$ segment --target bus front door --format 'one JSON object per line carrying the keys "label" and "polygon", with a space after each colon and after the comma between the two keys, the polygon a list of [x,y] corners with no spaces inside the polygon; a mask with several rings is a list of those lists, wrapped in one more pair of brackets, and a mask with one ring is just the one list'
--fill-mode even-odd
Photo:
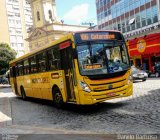
{"label": "bus front door", "polygon": [[19,95],[18,94],[17,82],[16,73],[16,67],[14,66],[12,66],[10,70],[11,70],[12,74],[12,79],[13,81],[12,82],[10,81],[13,85],[12,87],[14,87],[15,94]]}
{"label": "bus front door", "polygon": [[62,67],[63,71],[64,69],[65,77],[67,92],[67,98],[69,102],[75,102],[75,98],[74,87],[74,83],[73,68],[73,64],[74,60],[73,62],[72,50],[71,46],[69,47],[68,47],[64,49],[61,50],[61,55]]}

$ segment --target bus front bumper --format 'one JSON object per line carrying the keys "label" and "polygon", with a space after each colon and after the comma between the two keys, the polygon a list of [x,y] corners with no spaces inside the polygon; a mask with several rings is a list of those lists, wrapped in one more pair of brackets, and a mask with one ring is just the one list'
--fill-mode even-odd
{"label": "bus front bumper", "polygon": [[80,92],[80,104],[83,105],[89,105],[94,104],[108,100],[118,98],[124,97],[128,97],[128,96],[132,95],[133,91],[133,85],[132,83],[128,85],[125,85],[124,87],[116,89],[117,90],[112,89],[114,90],[110,90],[98,92],[92,92],[88,93],[83,91]]}

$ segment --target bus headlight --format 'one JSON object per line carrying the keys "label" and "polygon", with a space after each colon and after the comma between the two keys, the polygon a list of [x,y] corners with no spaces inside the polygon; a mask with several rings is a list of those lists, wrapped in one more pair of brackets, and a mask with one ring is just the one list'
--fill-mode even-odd
{"label": "bus headlight", "polygon": [[134,81],[133,80],[132,76],[129,76],[128,78],[128,82],[126,83],[131,84],[129,83]]}
{"label": "bus headlight", "polygon": [[80,85],[83,90],[87,92],[91,92],[90,88],[88,86],[85,82],[81,81],[80,80]]}

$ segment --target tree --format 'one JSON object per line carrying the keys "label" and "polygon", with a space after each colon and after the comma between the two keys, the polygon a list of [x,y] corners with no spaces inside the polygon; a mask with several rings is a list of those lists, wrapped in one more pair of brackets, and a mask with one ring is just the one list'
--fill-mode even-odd
{"label": "tree", "polygon": [[9,68],[9,62],[14,59],[16,58],[16,54],[15,50],[14,50],[11,48],[10,47],[8,44],[4,43],[0,43],[0,75],[5,73],[8,68]]}

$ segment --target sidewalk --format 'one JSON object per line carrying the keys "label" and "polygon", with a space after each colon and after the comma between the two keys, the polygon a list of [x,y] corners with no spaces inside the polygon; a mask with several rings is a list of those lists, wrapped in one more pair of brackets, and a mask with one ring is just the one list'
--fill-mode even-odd
{"label": "sidewalk", "polygon": [[8,84],[0,84],[0,88],[7,88],[12,86]]}
{"label": "sidewalk", "polygon": [[1,88],[7,88],[11,86],[9,85],[4,85],[0,84],[0,127],[4,127],[10,125],[12,125],[11,111],[11,107],[9,98],[4,94],[6,93],[1,92]]}
{"label": "sidewalk", "polygon": [[8,89],[10,89],[10,85],[4,85],[0,84],[0,134],[90,134],[93,132],[81,132],[69,130],[63,129],[65,130],[59,129],[50,128],[44,127],[33,126],[21,125],[17,125],[12,122],[12,104],[10,102],[11,99],[9,99],[15,96],[11,94],[13,93],[12,92],[8,92]]}

